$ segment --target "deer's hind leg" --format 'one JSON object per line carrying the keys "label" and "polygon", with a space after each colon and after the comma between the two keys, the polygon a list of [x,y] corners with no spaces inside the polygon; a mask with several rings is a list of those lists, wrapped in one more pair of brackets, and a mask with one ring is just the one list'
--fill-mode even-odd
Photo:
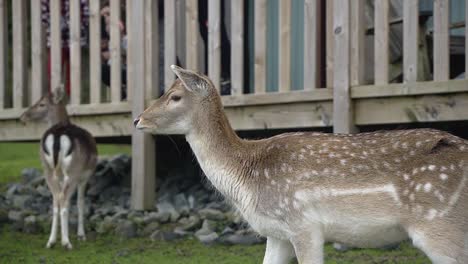
{"label": "deer's hind leg", "polygon": [[72,249],[72,245],[69,239],[69,228],[68,230],[69,224],[69,209],[70,199],[72,195],[76,189],[76,183],[70,179],[67,173],[64,173],[64,181],[62,185],[59,202],[60,206],[61,231],[61,242],[64,247],[68,249]]}
{"label": "deer's hind leg", "polygon": [[408,233],[413,242],[414,246],[422,250],[430,259],[433,263],[440,264],[458,264],[467,263],[468,258],[467,251],[467,246],[464,244],[468,242],[468,239],[463,229],[440,221],[435,221],[429,225],[424,225],[409,229]]}
{"label": "deer's hind leg", "polygon": [[78,185],[77,194],[77,198],[78,218],[78,228],[77,235],[79,240],[84,241],[86,240],[84,225],[84,204],[85,200],[84,198],[85,192],[86,182],[83,182]]}
{"label": "deer's hind leg", "polygon": [[53,197],[53,205],[52,210],[53,212],[51,229],[49,239],[46,246],[48,248],[50,248],[56,243],[58,230],[59,212],[60,208],[59,199],[60,193],[60,189],[58,177],[57,175],[53,174],[54,172],[53,171],[46,168],[45,169],[46,181],[51,192]]}

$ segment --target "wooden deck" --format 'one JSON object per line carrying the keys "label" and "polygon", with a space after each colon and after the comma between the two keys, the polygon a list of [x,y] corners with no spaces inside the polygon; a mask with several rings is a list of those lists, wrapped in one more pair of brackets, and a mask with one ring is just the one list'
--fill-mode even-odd
{"label": "wooden deck", "polygon": [[[80,16],[77,1],[72,1],[70,22],[71,32],[70,58],[72,91],[68,109],[73,121],[87,129],[96,137],[110,137],[131,136],[133,145],[132,186],[132,206],[137,209],[151,208],[155,193],[155,146],[153,137],[134,131],[132,121],[157,96],[161,77],[166,90],[171,84],[175,77],[168,67],[178,61],[184,66],[205,72],[219,88],[222,82],[221,59],[224,49],[221,43],[221,28],[224,22],[231,28],[230,73],[231,95],[223,96],[223,102],[229,119],[236,130],[249,130],[333,127],[335,132],[354,132],[359,126],[374,125],[468,120],[468,80],[450,80],[449,44],[446,1],[433,1],[438,11],[434,15],[434,78],[430,81],[419,82],[420,53],[418,20],[413,18],[418,15],[417,1],[400,2],[403,25],[402,83],[391,82],[389,53],[390,31],[390,0],[376,0],[374,7],[376,33],[371,42],[366,34],[365,1],[333,0],[304,0],[304,62],[300,69],[304,71],[303,87],[293,87],[291,48],[291,6],[283,0],[279,5],[278,73],[278,91],[272,92],[267,88],[268,67],[266,31],[269,1],[254,1],[255,20],[251,21],[255,41],[251,51],[246,46],[248,35],[243,29],[249,14],[241,1],[230,1],[230,21],[221,21],[221,5],[214,0],[208,3],[207,43],[203,43],[198,26],[198,1],[191,0],[184,3],[177,1],[111,1],[110,49],[112,78],[107,98],[102,96],[100,37],[100,0],[90,0],[89,35],[89,60],[84,60],[79,35]],[[46,128],[44,125],[24,125],[17,121],[24,109],[47,90],[45,61],[47,56],[43,26],[41,28],[38,1],[31,1],[31,19],[27,20],[24,11],[28,2],[24,0],[13,1],[13,6],[6,6],[10,1],[0,0],[0,105],[0,141],[38,140]],[[52,87],[61,82],[61,42],[58,18],[61,1],[53,0],[49,4],[52,15],[51,26]],[[126,51],[128,99],[121,100],[121,58]],[[128,46],[125,52],[120,44],[123,34],[118,28],[121,8],[125,8]],[[89,83],[89,104],[81,101],[84,83]],[[26,35],[31,34],[31,63],[29,66]],[[159,52],[164,52],[164,69],[159,77]],[[159,47],[159,28],[164,30],[164,50]],[[246,80],[245,67],[250,67],[253,81]],[[89,82],[83,80],[84,70],[89,70]],[[367,66],[367,53],[371,53],[372,67]],[[158,8],[163,8],[164,18],[158,18]],[[251,83],[250,93],[245,93],[244,85]],[[252,60],[246,60],[244,53],[251,52]],[[11,29],[15,32],[12,39],[7,38]],[[31,23],[30,32],[26,32],[26,23]],[[373,76],[372,81],[365,79],[368,75]],[[202,59],[206,49],[207,60]]]}

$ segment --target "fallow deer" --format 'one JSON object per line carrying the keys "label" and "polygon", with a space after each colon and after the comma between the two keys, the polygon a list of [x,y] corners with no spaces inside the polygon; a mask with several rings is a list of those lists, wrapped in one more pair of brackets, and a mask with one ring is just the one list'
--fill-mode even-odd
{"label": "fallow deer", "polygon": [[78,214],[78,239],[85,240],[84,217],[84,201],[85,189],[88,179],[95,169],[97,160],[97,152],[95,140],[89,132],[71,123],[66,109],[63,88],[59,88],[52,94],[45,95],[37,102],[26,110],[22,115],[20,119],[24,122],[39,121],[48,121],[49,127],[44,133],[40,142],[40,157],[41,159],[46,181],[53,197],[53,216],[50,236],[46,246],[48,248],[52,247],[55,243],[57,238],[59,215],[60,213],[61,237],[61,242],[64,247],[68,249],[73,249],[69,239],[68,228],[69,205],[71,197],[78,188],[77,202]]}
{"label": "fallow deer", "polygon": [[175,66],[170,66],[178,78],[170,89],[133,121],[137,129],[155,134],[184,134],[206,176],[218,190],[234,204],[254,230],[267,238],[264,263],[287,263],[295,255],[300,263],[323,263],[323,244],[328,241],[359,247],[379,247],[411,238],[414,245],[419,248],[435,263],[468,263],[468,142],[449,133],[430,129],[421,129],[353,134],[333,134],[310,132],[287,133],[260,140],[245,140],[238,137],[231,127],[223,110],[221,99],[213,84],[206,76]]}

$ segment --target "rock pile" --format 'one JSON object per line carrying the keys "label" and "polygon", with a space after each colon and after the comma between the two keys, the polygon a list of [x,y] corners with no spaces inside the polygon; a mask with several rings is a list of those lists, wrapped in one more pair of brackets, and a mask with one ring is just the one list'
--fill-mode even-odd
{"label": "rock pile", "polygon": [[[158,196],[152,211],[135,211],[130,209],[130,189],[124,185],[124,181],[129,178],[131,161],[128,155],[119,155],[108,159],[100,159],[96,171],[89,181],[86,195],[85,210],[86,226],[88,233],[106,234],[114,234],[123,238],[142,237],[149,237],[153,240],[160,240],[169,241],[189,236],[193,236],[203,243],[208,244],[218,243],[231,244],[249,244],[263,243],[264,239],[255,234],[241,219],[239,215],[204,181],[199,178],[188,178],[182,173],[176,173],[158,181]],[[50,232],[52,196],[40,171],[36,169],[25,169],[22,173],[22,182],[10,184],[5,193],[0,194],[0,225],[7,223],[16,230],[29,233]],[[76,230],[77,220],[76,197],[71,200],[70,223],[70,230]]]}

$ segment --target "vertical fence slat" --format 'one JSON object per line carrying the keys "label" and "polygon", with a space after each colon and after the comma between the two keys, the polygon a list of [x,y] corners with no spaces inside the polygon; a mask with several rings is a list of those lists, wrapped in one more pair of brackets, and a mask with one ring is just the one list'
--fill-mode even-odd
{"label": "vertical fence slat", "polygon": [[25,92],[27,83],[26,80],[26,43],[25,39],[26,21],[26,8],[24,0],[19,0],[15,1],[12,1],[13,15],[13,22],[12,20],[13,28],[13,54],[16,56],[13,56],[13,108],[22,108],[24,105],[24,100],[26,96]]}
{"label": "vertical fence slat", "polygon": [[31,51],[32,75],[31,98],[31,103],[36,102],[42,95],[44,91],[45,69],[45,50],[44,33],[41,20],[41,1],[32,0],[30,1],[31,7]]}
{"label": "vertical fence slat", "polygon": [[0,0],[0,109],[3,109],[5,106],[4,101],[5,103],[6,82],[7,68],[8,70],[7,63],[7,57],[8,41],[7,39],[8,35],[7,24],[8,26],[7,19],[7,0]]}
{"label": "vertical fence slat", "polygon": [[69,9],[70,15],[70,70],[71,94],[70,103],[77,105],[81,102],[82,77],[81,42],[81,25],[80,0],[71,0]]}
{"label": "vertical fence slat", "polygon": [[445,81],[449,79],[449,72],[450,68],[449,59],[449,18],[450,4],[449,0],[435,0],[434,3],[434,81]]}
{"label": "vertical fence slat", "polygon": [[133,53],[129,51],[133,50],[132,29],[132,20],[133,20],[132,16],[133,14],[132,10],[133,4],[132,6],[131,0],[125,0],[126,12],[127,44],[127,54],[126,58],[127,64],[127,101],[131,102],[133,97],[132,85],[129,84],[133,83],[133,79],[132,81],[133,75],[133,66],[131,62],[133,61],[132,55],[133,57]]}
{"label": "vertical fence slat", "polygon": [[416,82],[418,79],[418,36],[418,18],[419,14],[418,7],[419,7],[418,0],[404,0],[403,3],[403,74],[404,82]]}
{"label": "vertical fence slat", "polygon": [[350,94],[350,21],[350,1],[346,0],[334,0],[334,6],[339,8],[334,9],[334,27],[335,41],[334,61],[335,63],[334,71],[333,107],[333,117],[334,133],[351,133],[354,129],[354,120],[353,109]]}
{"label": "vertical fence slat", "polygon": [[465,3],[465,79],[468,79],[468,55],[467,57],[468,51],[468,3]]}
{"label": "vertical fence slat", "polygon": [[158,2],[151,0],[146,0],[145,2],[146,6],[145,11],[145,61],[145,91],[146,89],[145,98],[148,99],[153,99],[159,92],[159,35],[158,28],[159,30],[158,21]]}
{"label": "vertical fence slat", "polygon": [[192,70],[199,71],[199,58],[198,60],[199,52],[199,47],[198,34],[199,30],[198,13],[198,0],[186,0],[186,60],[187,68]]}
{"label": "vertical fence slat", "polygon": [[305,0],[304,13],[304,81],[304,90],[316,89],[318,85],[318,76],[319,62],[317,48],[318,50],[318,25],[320,16],[319,3],[320,0]]}
{"label": "vertical fence slat", "polygon": [[290,50],[291,34],[291,1],[279,1],[279,41],[279,92],[286,92],[290,90],[291,78],[291,54]]}
{"label": "vertical fence slat", "polygon": [[365,51],[366,53],[365,44],[365,31],[366,27],[365,16],[365,7],[366,3],[365,0],[356,0],[350,2],[351,21],[350,35],[351,47],[350,62],[350,81],[352,86],[360,85],[364,83],[365,69]]}
{"label": "vertical fence slat", "polygon": [[239,95],[243,94],[244,78],[244,14],[244,1],[231,1],[231,40],[232,38],[231,47],[231,95]]}
{"label": "vertical fence slat", "polygon": [[256,0],[254,6],[255,11],[254,18],[255,49],[254,76],[254,93],[265,93],[266,89],[266,8],[267,0]]}
{"label": "vertical fence slat", "polygon": [[50,90],[54,91],[61,85],[62,81],[62,52],[61,29],[60,21],[61,17],[61,0],[50,0],[50,5],[49,9],[50,13],[50,46],[51,68],[51,75]]}
{"label": "vertical fence slat", "polygon": [[176,1],[172,0],[165,0],[164,5],[164,87],[166,91],[170,88],[176,78],[170,67],[170,65],[175,65],[176,63],[176,8]]}
{"label": "vertical fence slat", "polygon": [[213,82],[216,88],[220,91],[221,87],[221,1],[208,1],[208,75]]}
{"label": "vertical fence slat", "polygon": [[374,9],[375,13],[375,21],[374,60],[374,72],[375,84],[379,85],[383,84],[387,84],[389,81],[389,0],[376,0]]}
{"label": "vertical fence slat", "polygon": [[[155,142],[152,135],[134,129],[132,135],[132,190],[131,194],[132,208],[138,210],[143,210],[153,208],[155,195]],[[145,109],[145,85],[144,87],[145,77],[145,38],[144,1],[130,1],[131,9],[131,28],[128,30],[132,32],[131,39],[132,43],[130,53],[132,54],[130,63],[134,69],[131,72],[132,76],[130,86],[132,86],[133,95],[132,102],[132,116],[136,117]]]}
{"label": "vertical fence slat", "polygon": [[334,0],[325,1],[326,5],[326,87],[328,88],[333,87],[334,71],[334,32],[333,34],[334,26]]}
{"label": "vertical fence slat", "polygon": [[121,32],[120,25],[121,17],[120,0],[111,0],[110,3],[110,44],[109,42],[111,61],[111,102],[115,103],[121,100],[122,75],[122,70],[121,66],[122,61],[121,56]]}
{"label": "vertical fence slat", "polygon": [[90,77],[90,102],[93,104],[97,104],[101,102],[101,36],[101,27],[100,4],[100,0],[89,0],[90,15],[89,24],[89,34],[90,40],[89,51],[90,57],[89,61]]}

